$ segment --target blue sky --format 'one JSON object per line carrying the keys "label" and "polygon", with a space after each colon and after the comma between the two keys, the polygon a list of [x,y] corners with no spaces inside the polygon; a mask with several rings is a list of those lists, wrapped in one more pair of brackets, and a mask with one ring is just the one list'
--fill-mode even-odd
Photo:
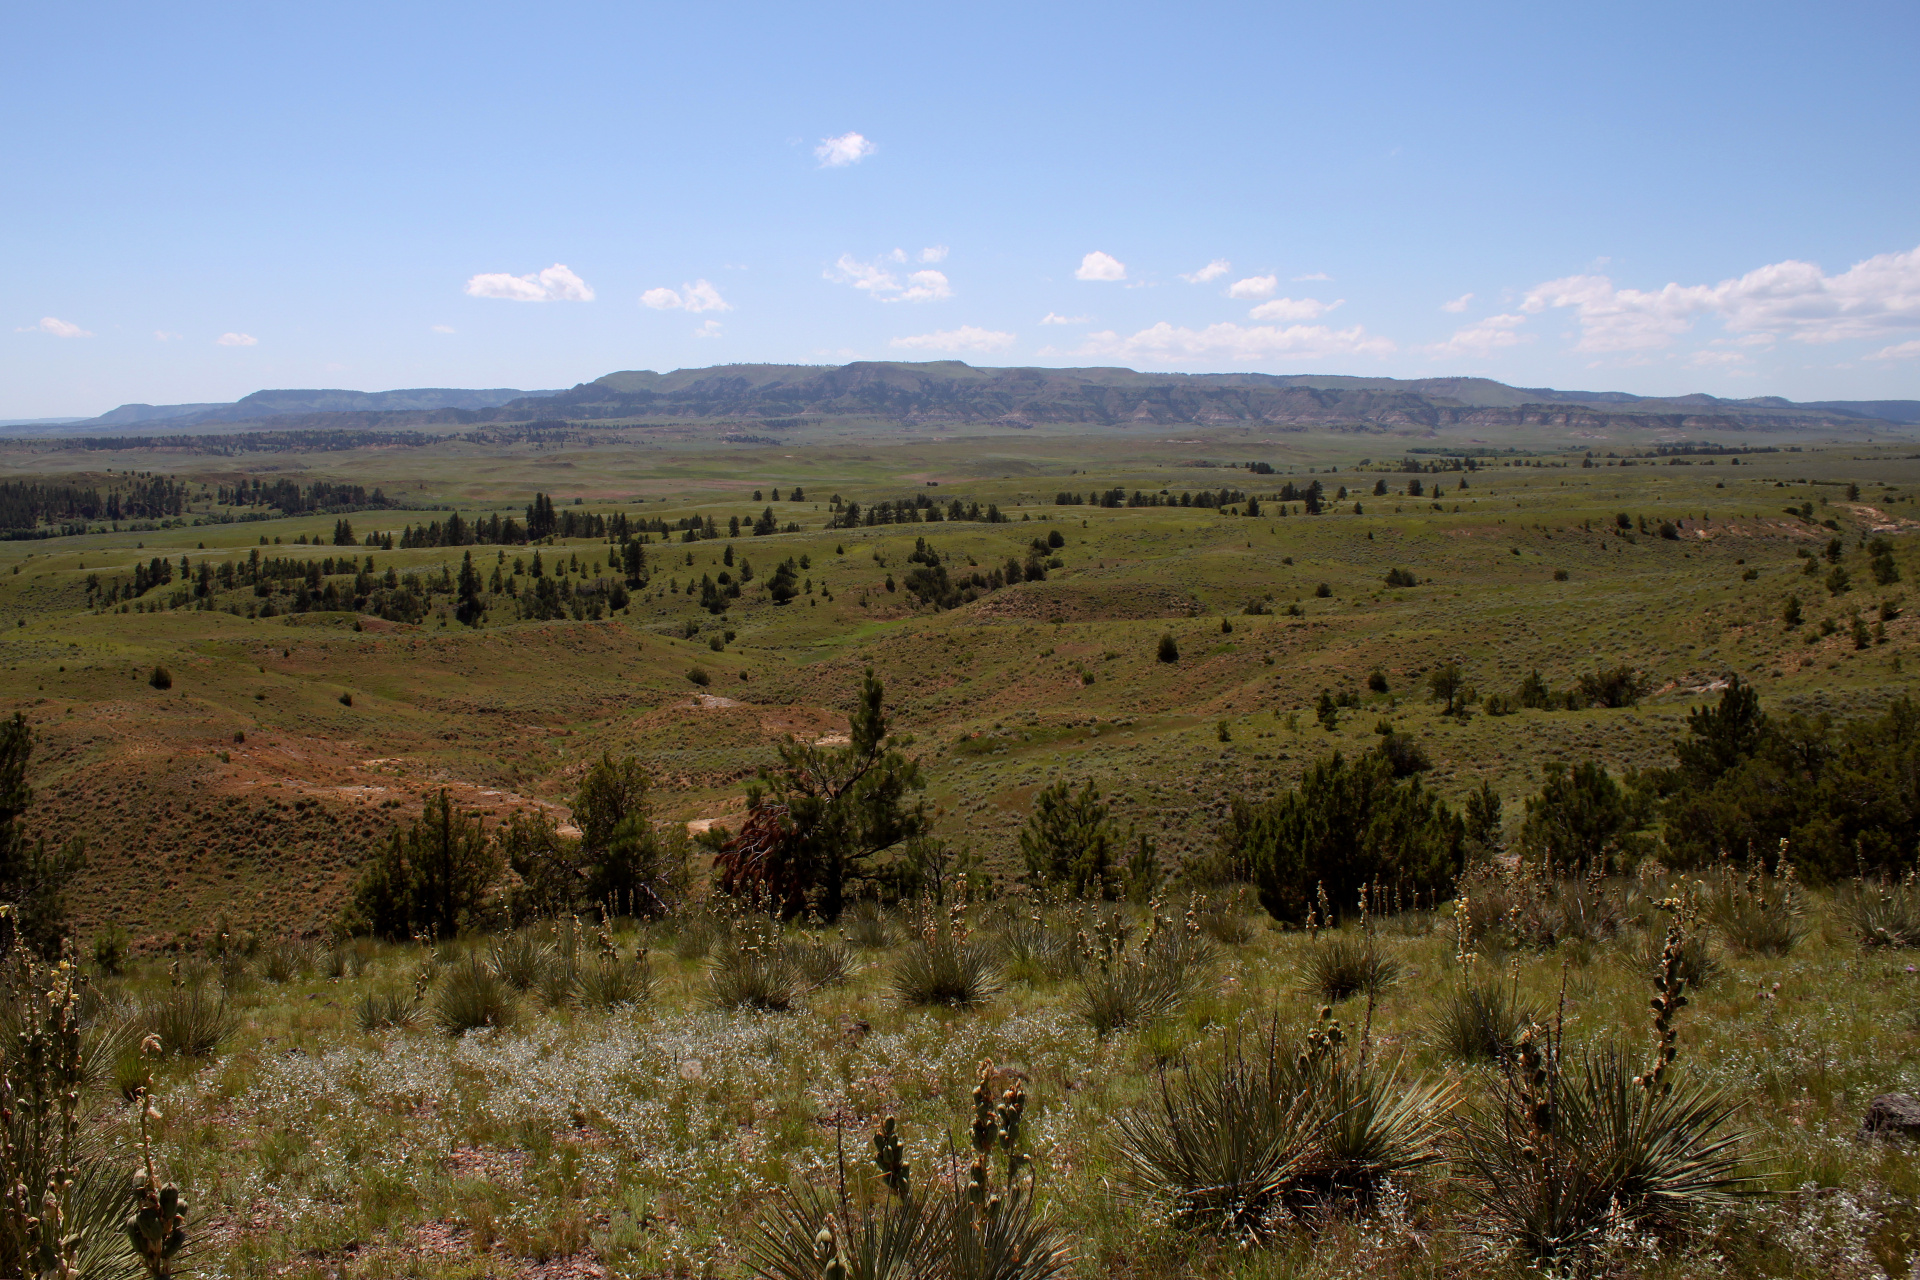
{"label": "blue sky", "polygon": [[1920,98],[1911,91],[1920,8],[1905,4],[1327,5],[81,5],[11,5],[0,24],[10,59],[0,151],[0,417],[93,414],[123,402],[223,401],[262,387],[565,386],[617,369],[873,358],[1410,376],[1469,372],[1523,385],[1810,398],[1920,398]]}

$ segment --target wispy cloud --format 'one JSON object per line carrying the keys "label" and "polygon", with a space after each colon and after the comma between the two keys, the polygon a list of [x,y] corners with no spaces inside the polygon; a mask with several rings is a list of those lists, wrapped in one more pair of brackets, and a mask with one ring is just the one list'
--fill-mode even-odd
{"label": "wispy cloud", "polygon": [[1243,326],[1228,322],[1195,329],[1160,323],[1125,337],[1113,331],[1092,334],[1075,354],[1145,362],[1231,361],[1254,362],[1269,360],[1388,355],[1397,349],[1391,340],[1367,334],[1360,325],[1341,331],[1324,326]]}
{"label": "wispy cloud", "polygon": [[1228,297],[1236,299],[1269,298],[1277,289],[1277,277],[1273,275],[1248,277],[1237,281],[1228,288]]}
{"label": "wispy cloud", "polygon": [[1528,318],[1519,314],[1502,314],[1486,318],[1458,330],[1445,342],[1434,344],[1427,349],[1435,355],[1484,358],[1496,350],[1531,340],[1530,336],[1518,331]]}
{"label": "wispy cloud", "polygon": [[923,263],[938,263],[944,261],[949,256],[949,248],[943,244],[924,248],[919,252],[919,261]]}
{"label": "wispy cloud", "polygon": [[1227,273],[1230,269],[1230,262],[1223,258],[1215,258],[1203,267],[1191,273],[1181,273],[1180,278],[1192,284],[1207,283]]}
{"label": "wispy cloud", "polygon": [[693,332],[694,338],[713,338],[721,336],[722,326],[718,320],[709,319]]}
{"label": "wispy cloud", "polygon": [[1114,257],[1102,251],[1094,251],[1086,254],[1075,274],[1076,278],[1083,281],[1108,282],[1122,281],[1126,279],[1126,266]]}
{"label": "wispy cloud", "polygon": [[79,338],[95,336],[90,332],[80,326],[52,316],[46,316],[36,323],[18,328],[15,332],[36,332],[62,338]]}
{"label": "wispy cloud", "polygon": [[185,335],[175,332],[171,332],[163,330],[154,330],[154,336],[157,341],[163,342],[178,341],[183,339]]}
{"label": "wispy cloud", "polygon": [[1332,278],[1327,274],[1323,272],[1317,272],[1293,277],[1294,282],[1323,281],[1328,281]]}
{"label": "wispy cloud", "polygon": [[878,262],[863,262],[845,253],[823,275],[827,280],[849,285],[885,302],[925,302],[942,300],[951,297],[953,292],[948,277],[942,272],[928,268],[907,273],[904,281],[891,270],[881,265],[881,261],[905,262],[907,256],[898,249]]}
{"label": "wispy cloud", "polygon": [[689,312],[725,312],[733,308],[724,300],[716,288],[703,278],[690,284],[683,284],[678,291],[664,287],[658,287],[645,291],[640,298],[641,304],[654,310],[683,309]]}
{"label": "wispy cloud", "polygon": [[1072,325],[1090,323],[1090,317],[1082,316],[1063,316],[1050,311],[1040,322],[1044,325]]}
{"label": "wispy cloud", "polygon": [[1644,351],[1666,346],[1704,315],[1717,314],[1728,332],[1775,335],[1807,343],[1821,344],[1920,327],[1920,248],[1905,252],[1876,255],[1830,277],[1817,264],[1787,259],[1711,285],[1668,284],[1657,290],[1621,289],[1605,275],[1581,275],[1545,282],[1527,293],[1521,310],[1535,314],[1551,308],[1571,308],[1582,330],[1576,350],[1600,353]]}
{"label": "wispy cloud", "polygon": [[874,143],[858,132],[850,131],[841,135],[822,139],[813,152],[821,167],[846,167],[857,163],[874,154],[877,149]]}
{"label": "wispy cloud", "polygon": [[484,273],[471,276],[465,290],[469,296],[527,302],[574,301],[592,301],[595,295],[593,289],[565,265],[558,263],[537,273],[519,276],[503,273]]}
{"label": "wispy cloud", "polygon": [[257,345],[258,339],[251,335],[243,333],[228,331],[213,341],[218,345],[229,347],[251,347]]}
{"label": "wispy cloud", "polygon": [[892,339],[890,345],[897,348],[912,350],[993,352],[1006,349],[1015,342],[1016,334],[989,330],[973,326],[963,326],[955,329]]}
{"label": "wispy cloud", "polygon": [[1282,297],[1255,306],[1249,311],[1250,318],[1257,320],[1292,322],[1316,319],[1343,304],[1344,298],[1327,304],[1313,298],[1293,299],[1289,297]]}
{"label": "wispy cloud", "polygon": [[1464,312],[1467,306],[1475,296],[1472,292],[1468,292],[1455,299],[1442,304],[1440,308],[1443,312],[1454,313]]}
{"label": "wispy cloud", "polygon": [[1873,353],[1865,358],[1876,360],[1900,360],[1920,358],[1920,338],[1887,347]]}
{"label": "wispy cloud", "polygon": [[453,334],[457,331],[451,326],[437,324],[430,327],[430,331],[439,334]]}

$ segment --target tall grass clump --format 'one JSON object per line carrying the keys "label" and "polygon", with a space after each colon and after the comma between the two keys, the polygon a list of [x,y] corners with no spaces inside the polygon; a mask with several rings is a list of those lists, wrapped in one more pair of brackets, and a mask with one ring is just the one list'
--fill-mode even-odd
{"label": "tall grass clump", "polygon": [[1693,907],[1677,898],[1655,982],[1653,1052],[1646,1068],[1636,1072],[1625,1052],[1610,1045],[1588,1050],[1569,1063],[1562,1030],[1531,1026],[1521,1034],[1495,1100],[1458,1120],[1454,1158],[1475,1211],[1468,1223],[1490,1254],[1517,1253],[1546,1271],[1587,1271],[1621,1240],[1648,1234],[1669,1235],[1752,1189],[1736,1158],[1744,1136],[1727,1126],[1738,1104],[1716,1088],[1678,1079],[1676,1018],[1687,1002],[1682,967]]}
{"label": "tall grass clump", "polygon": [[963,904],[954,904],[944,925],[933,905],[924,903],[916,936],[900,953],[888,977],[897,1000],[907,1006],[942,1006],[967,1009],[981,1006],[998,994],[1002,982],[988,948],[973,939],[963,917]]}
{"label": "tall grass clump", "polygon": [[1731,948],[1747,954],[1784,955],[1792,951],[1806,934],[1797,880],[1783,839],[1776,871],[1770,872],[1756,860],[1751,858],[1743,872],[1724,860],[1711,874],[1704,909],[1705,917]]}
{"label": "tall grass clump", "polygon": [[370,1034],[385,1030],[408,1030],[419,1023],[423,1013],[421,1002],[416,995],[408,993],[371,991],[363,994],[354,1006],[355,1021],[361,1031]]}
{"label": "tall grass clump", "polygon": [[1864,947],[1920,947],[1920,887],[1913,872],[1898,881],[1861,881],[1843,890],[1838,900],[1839,918]]}
{"label": "tall grass clump", "polygon": [[508,1027],[517,1019],[518,1007],[512,988],[480,957],[470,955],[448,967],[433,998],[432,1012],[435,1025],[443,1035],[458,1036],[470,1031]]}
{"label": "tall grass clump", "polygon": [[164,996],[150,1003],[143,1009],[140,1020],[144,1033],[157,1036],[164,1052],[187,1057],[204,1058],[216,1052],[237,1029],[237,1017],[230,1008],[224,991],[216,991],[209,982],[179,982]]}
{"label": "tall grass clump", "polygon": [[1350,1048],[1339,1023],[1324,1009],[1297,1052],[1281,1040],[1277,1020],[1251,1042],[1237,1030],[1225,1033],[1216,1052],[1163,1073],[1151,1100],[1119,1115],[1116,1124],[1124,1192],[1149,1207],[1163,1211],[1180,1227],[1219,1233],[1253,1244],[1267,1239],[1297,1208],[1368,1200],[1391,1178],[1437,1162],[1439,1123],[1452,1103],[1451,1090],[1404,1083]]}
{"label": "tall grass clump", "polygon": [[556,960],[555,947],[532,930],[522,930],[496,939],[489,948],[488,963],[501,980],[517,992],[525,993],[538,987]]}
{"label": "tall grass clump", "polygon": [[967,1134],[975,1155],[966,1167],[950,1148],[948,1177],[928,1179],[930,1186],[916,1185],[895,1119],[888,1116],[872,1136],[878,1187],[862,1180],[849,1187],[843,1153],[837,1189],[801,1184],[789,1186],[763,1215],[746,1253],[757,1275],[780,1280],[1048,1280],[1065,1273],[1072,1260],[1063,1227],[1038,1207],[1032,1161],[1024,1149],[1022,1124],[1027,1098],[1017,1079],[996,1094],[997,1075],[991,1062],[982,1062]]}
{"label": "tall grass clump", "polygon": [[724,934],[716,934],[719,949],[709,958],[707,1003],[716,1009],[746,1009],[770,1012],[790,1011],[808,986],[792,950],[781,937],[779,918],[770,910],[744,910],[729,925]]}
{"label": "tall grass clump", "polygon": [[1256,936],[1256,923],[1253,905],[1248,902],[1250,894],[1246,886],[1240,885],[1217,899],[1202,894],[1193,900],[1188,912],[1201,934],[1218,944],[1237,947],[1250,944]]}
{"label": "tall grass clump", "polygon": [[1183,927],[1175,926],[1155,909],[1151,912],[1148,932],[1137,947],[1127,947],[1124,933],[1098,926],[1091,937],[1083,933],[1080,940],[1084,962],[1073,1004],[1074,1011],[1102,1036],[1170,1014],[1189,996],[1212,958],[1191,913]]}
{"label": "tall grass clump", "polygon": [[1035,908],[1031,911],[1010,913],[986,935],[986,943],[1006,977],[1029,984],[1062,980],[1080,971],[1085,963],[1073,937]]}
{"label": "tall grass clump", "polygon": [[1397,982],[1402,972],[1401,963],[1380,947],[1375,938],[1337,933],[1314,945],[1306,960],[1305,987],[1326,1001],[1336,1003],[1362,993],[1376,997]]}
{"label": "tall grass clump", "polygon": [[841,934],[849,945],[865,950],[881,950],[891,945],[894,939],[894,929],[885,909],[881,904],[868,898],[853,903],[843,914],[840,921]]}
{"label": "tall grass clump", "polygon": [[574,983],[578,1001],[584,1006],[604,1012],[620,1007],[642,1003],[651,998],[654,982],[647,949],[637,945],[630,958],[622,958],[610,932],[603,925],[598,934],[597,954],[580,966]]}

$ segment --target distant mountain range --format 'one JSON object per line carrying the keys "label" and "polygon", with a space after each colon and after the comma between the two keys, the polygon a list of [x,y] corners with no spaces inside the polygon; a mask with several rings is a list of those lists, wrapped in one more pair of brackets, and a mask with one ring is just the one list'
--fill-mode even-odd
{"label": "distant mountain range", "polygon": [[1798,402],[1772,397],[1731,400],[1700,394],[1669,398],[1511,386],[1485,378],[1398,379],[1308,375],[1142,373],[1122,368],[978,368],[956,361],[920,363],[858,362],[844,366],[732,365],[661,373],[623,370],[562,391],[422,389],[371,392],[335,390],[263,390],[231,404],[124,405],[95,419],[6,426],[7,435],[95,434],[133,426],[150,435],[250,423],[275,428],[382,427],[547,421],[716,420],[780,429],[828,419],[866,419],[911,424],[972,423],[1022,427],[1081,423],[1114,427],[1246,424],[1399,430],[1481,426],[1634,427],[1667,430],[1806,430],[1920,426],[1920,400]]}
{"label": "distant mountain range", "polygon": [[480,390],[423,388],[372,392],[332,389],[302,390],[261,390],[234,402],[157,405],[127,403],[95,418],[23,420],[0,423],[17,434],[21,428],[55,425],[64,433],[102,428],[166,423],[169,431],[214,424],[247,423],[292,415],[414,412],[450,409],[481,410],[555,393],[506,388]]}

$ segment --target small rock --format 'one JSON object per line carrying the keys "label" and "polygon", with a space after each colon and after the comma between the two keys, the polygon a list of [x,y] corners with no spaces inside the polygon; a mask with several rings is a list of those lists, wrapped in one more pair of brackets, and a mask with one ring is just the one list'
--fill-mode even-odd
{"label": "small rock", "polygon": [[1896,1137],[1920,1138],[1920,1099],[1910,1094],[1895,1093],[1877,1096],[1871,1101],[1862,1120],[1861,1133],[1863,1137]]}

